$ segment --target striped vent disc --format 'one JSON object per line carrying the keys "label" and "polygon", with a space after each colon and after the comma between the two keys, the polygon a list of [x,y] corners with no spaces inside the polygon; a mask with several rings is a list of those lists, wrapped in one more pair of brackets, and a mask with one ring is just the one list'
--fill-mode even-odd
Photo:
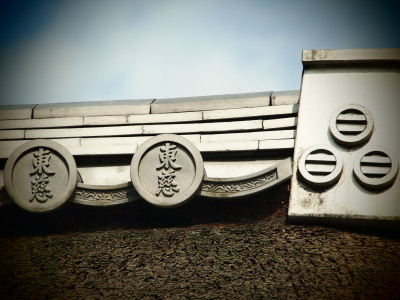
{"label": "striped vent disc", "polygon": [[354,136],[359,134],[365,130],[367,126],[367,119],[365,115],[360,110],[354,109],[348,109],[339,114],[336,121],[336,125],[339,132],[344,135],[350,136]]}
{"label": "striped vent disc", "polygon": [[392,165],[391,159],[384,152],[374,151],[376,152],[371,152],[365,155],[361,160],[361,171],[366,177],[373,178],[381,178],[385,176],[390,172]]}
{"label": "striped vent disc", "polygon": [[332,173],[336,166],[336,159],[334,155],[330,152],[322,149],[317,150],[313,151],[306,157],[305,164],[306,169],[311,175],[316,176],[326,176]]}

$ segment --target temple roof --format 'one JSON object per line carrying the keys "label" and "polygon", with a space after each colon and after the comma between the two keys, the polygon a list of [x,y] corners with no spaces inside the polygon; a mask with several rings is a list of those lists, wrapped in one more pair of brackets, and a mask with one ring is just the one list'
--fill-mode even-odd
{"label": "temple roof", "polygon": [[59,103],[31,105],[0,106],[0,158],[7,158],[16,147],[31,139],[52,139],[65,146],[74,155],[132,154],[141,143],[155,135],[165,133],[181,134],[193,142],[201,152],[240,151],[251,151],[275,149],[292,149],[294,145],[296,118],[298,110],[299,90],[278,92],[265,92],[165,99],[127,100]]}

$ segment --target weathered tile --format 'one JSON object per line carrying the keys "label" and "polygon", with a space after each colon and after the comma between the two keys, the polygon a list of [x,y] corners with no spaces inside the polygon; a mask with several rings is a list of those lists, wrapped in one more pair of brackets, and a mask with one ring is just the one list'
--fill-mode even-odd
{"label": "weathered tile", "polygon": [[45,104],[41,104],[36,106],[33,111],[33,118],[73,117],[80,116],[110,116],[121,115],[144,114],[150,113],[150,104],[154,100],[150,99],[144,100],[128,100],[106,101],[80,102]]}
{"label": "weathered tile", "polygon": [[298,103],[293,105],[283,105],[277,106],[257,107],[249,108],[229,109],[225,109],[205,111],[203,112],[203,116],[204,120],[210,120],[229,119],[240,118],[253,117],[264,116],[297,114],[298,112]]}
{"label": "weathered tile", "polygon": [[242,156],[236,158],[232,160],[209,160],[204,161],[204,166],[208,177],[221,178],[232,178],[236,177],[249,175],[255,173],[272,166],[282,161],[288,157],[284,156],[283,158],[271,159],[261,158],[257,159],[253,157],[249,156]]}
{"label": "weathered tile", "polygon": [[237,133],[219,134],[201,135],[201,141],[206,143],[209,142],[220,142],[241,141],[245,141],[268,140],[273,140],[286,139],[295,138],[296,130],[275,130],[273,131],[261,131],[253,132]]}
{"label": "weathered tile", "polygon": [[73,128],[51,129],[38,129],[26,130],[26,138],[56,138],[79,137],[102,136],[112,136],[133,135],[142,134],[142,126],[114,126],[112,127],[104,127],[82,128]]}
{"label": "weathered tile", "polygon": [[0,120],[9,120],[26,119],[30,119],[32,115],[32,109],[36,106],[34,105],[3,105],[5,106],[0,106]]}
{"label": "weathered tile", "polygon": [[297,117],[293,117],[289,118],[282,118],[278,119],[264,120],[263,122],[263,126],[264,130],[275,129],[279,128],[294,127],[297,125]]}
{"label": "weathered tile", "polygon": [[84,125],[87,126],[111,125],[120,125],[127,124],[127,116],[123,115],[125,116],[87,116],[83,117],[84,119]]}
{"label": "weathered tile", "polygon": [[259,150],[268,150],[285,149],[289,149],[294,148],[294,139],[285,139],[283,140],[267,140],[259,141]]}
{"label": "weathered tile", "polygon": [[25,130],[0,130],[0,140],[15,139],[24,139],[24,134]]}
{"label": "weathered tile", "polygon": [[385,49],[343,49],[321,50],[303,50],[302,55],[302,59],[303,65],[324,65],[332,63],[333,64],[341,64],[342,67],[346,67],[347,63],[356,63],[365,62],[369,63],[384,62],[400,62],[400,48],[387,48]]}
{"label": "weathered tile", "polygon": [[[15,149],[19,146],[29,141],[31,141],[30,139],[24,140],[19,140],[0,141],[0,158],[8,158]],[[80,146],[80,138],[70,138],[66,139],[50,139],[64,146],[68,149],[68,147],[73,147]]]}
{"label": "weathered tile", "polygon": [[195,144],[199,151],[204,152],[221,152],[242,151],[256,151],[258,148],[258,142],[256,141],[246,141],[244,142],[225,142],[217,143],[219,142],[213,143],[199,143]]}
{"label": "weathered tile", "polygon": [[28,141],[29,140],[13,140],[9,141],[0,141],[0,158],[8,158],[14,150],[14,149]]}
{"label": "weathered tile", "polygon": [[273,92],[271,96],[271,104],[272,106],[285,105],[296,104],[299,102],[300,92],[299,90],[291,90],[289,91]]}
{"label": "weathered tile", "polygon": [[83,126],[83,117],[69,117],[67,118],[60,118],[38,119],[32,119],[10,120],[4,120],[0,121],[0,129],[10,129],[25,128],[29,129],[36,128],[51,128],[62,127]]}
{"label": "weathered tile", "polygon": [[262,129],[262,120],[253,120],[251,121],[244,121],[226,122],[204,123],[182,124],[176,124],[154,125],[143,125],[143,130],[144,134],[150,134],[173,133],[180,133],[203,132],[237,131]]}
{"label": "weathered tile", "polygon": [[132,154],[136,151],[137,147],[137,145],[106,145],[101,147],[95,146],[89,146],[69,147],[68,149],[72,155],[76,156],[95,155],[117,155]]}
{"label": "weathered tile", "polygon": [[114,145],[139,145],[146,141],[147,140],[153,136],[136,136],[134,137],[107,137],[85,138],[81,138],[81,145],[84,146],[95,146]]}
{"label": "weathered tile", "polygon": [[201,110],[196,112],[192,112],[172,113],[158,114],[136,115],[132,115],[128,117],[128,123],[134,124],[163,123],[176,123],[196,121],[200,121],[203,119]]}
{"label": "weathered tile", "polygon": [[249,107],[262,107],[270,105],[270,98],[271,92],[263,92],[259,93],[251,93],[241,94],[223,95],[181,98],[161,99],[155,100],[151,106],[151,114],[164,113],[186,112],[191,111],[202,111],[220,109],[242,108]]}
{"label": "weathered tile", "polygon": [[100,166],[96,166],[90,165],[92,166],[85,167],[79,166],[78,170],[85,184],[94,185],[97,187],[102,185],[106,186],[115,185],[131,182],[130,171],[130,165],[121,165],[113,166],[115,165]]}
{"label": "weathered tile", "polygon": [[81,145],[81,138],[59,138],[57,139],[50,139],[68,148],[69,147],[76,147]]}
{"label": "weathered tile", "polygon": [[[88,138],[82,138],[81,141],[81,145],[84,146],[93,146],[114,145],[125,145],[134,144],[139,145],[148,140],[148,139],[154,137],[152,136],[137,136],[133,137],[110,137]],[[200,135],[181,135],[194,143],[196,142],[196,143],[200,142]]]}

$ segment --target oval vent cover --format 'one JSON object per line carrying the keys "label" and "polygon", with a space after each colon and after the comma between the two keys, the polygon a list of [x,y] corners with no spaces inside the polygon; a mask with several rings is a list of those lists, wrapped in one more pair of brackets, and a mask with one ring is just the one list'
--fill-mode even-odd
{"label": "oval vent cover", "polygon": [[373,119],[371,113],[364,107],[360,105],[352,104],[340,107],[334,111],[331,117],[330,122],[330,132],[335,140],[339,143],[350,146],[361,144],[368,140],[372,134],[373,129],[374,125]]}

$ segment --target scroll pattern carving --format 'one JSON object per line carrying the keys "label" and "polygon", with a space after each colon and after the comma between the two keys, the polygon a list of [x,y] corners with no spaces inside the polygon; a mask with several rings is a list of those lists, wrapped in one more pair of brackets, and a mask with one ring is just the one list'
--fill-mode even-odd
{"label": "scroll pattern carving", "polygon": [[40,203],[44,203],[54,196],[51,189],[48,185],[49,183],[49,176],[56,174],[50,168],[50,164],[51,154],[49,150],[44,150],[44,148],[39,148],[39,150],[33,153],[33,158],[32,162],[34,170],[30,174],[32,178],[31,183],[31,187],[32,193],[29,201],[32,202],[35,200]]}
{"label": "scroll pattern carving", "polygon": [[277,169],[275,169],[267,173],[254,178],[248,179],[247,181],[235,182],[225,182],[227,183],[222,182],[216,183],[218,182],[207,182],[205,181],[202,185],[202,191],[208,192],[219,193],[235,193],[254,189],[267,184],[274,181],[278,179]]}
{"label": "scroll pattern carving", "polygon": [[138,193],[132,188],[126,188],[111,190],[95,190],[82,188],[78,188],[75,195],[74,201],[82,204],[97,205],[108,205],[124,203],[132,201],[138,198]]}

